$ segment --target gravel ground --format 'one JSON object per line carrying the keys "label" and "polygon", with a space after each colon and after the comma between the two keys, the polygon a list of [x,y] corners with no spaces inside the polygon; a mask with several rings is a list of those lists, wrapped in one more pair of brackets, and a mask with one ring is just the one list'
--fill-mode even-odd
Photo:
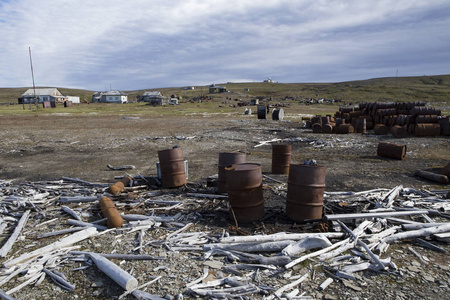
{"label": "gravel ground", "polygon": [[[398,185],[419,190],[448,190],[448,185],[440,185],[413,176],[417,169],[438,170],[449,162],[450,145],[448,137],[423,137],[407,136],[398,140],[390,136],[359,135],[313,134],[310,129],[303,129],[298,122],[257,120],[255,115],[250,116],[238,115],[222,116],[206,115],[179,118],[104,116],[42,115],[30,117],[0,117],[2,143],[0,147],[0,179],[5,180],[2,184],[2,198],[18,192],[26,194],[32,189],[49,192],[42,203],[35,204],[41,209],[33,208],[29,220],[14,247],[1,262],[50,244],[62,236],[38,239],[37,235],[66,228],[69,216],[61,211],[60,197],[78,194],[103,196],[105,188],[127,172],[134,176],[140,174],[145,177],[156,176],[157,151],[170,148],[177,145],[182,147],[184,156],[189,162],[189,184],[185,187],[161,191],[160,196],[149,196],[150,190],[129,190],[114,198],[121,212],[147,215],[152,213],[173,216],[180,212],[184,217],[178,223],[194,223],[184,232],[204,232],[210,240],[220,237],[224,230],[232,234],[269,234],[279,232],[315,232],[330,228],[328,223],[297,224],[286,217],[283,187],[273,181],[265,180],[264,196],[266,208],[264,221],[241,225],[238,233],[223,201],[187,197],[186,192],[214,193],[215,187],[209,186],[207,178],[216,174],[218,153],[241,150],[247,154],[247,162],[261,163],[263,173],[282,182],[287,182],[287,175],[271,175],[271,144],[255,147],[262,141],[281,139],[292,145],[292,162],[301,163],[306,159],[316,159],[320,165],[327,166],[326,191],[361,191],[379,188],[391,189]],[[449,248],[447,243],[432,241],[448,252],[442,253],[427,249],[408,239],[390,246],[383,258],[390,257],[398,268],[399,272],[358,271],[355,280],[336,280],[323,292],[317,288],[327,277],[319,263],[313,260],[296,266],[290,274],[260,271],[261,284],[277,289],[293,281],[294,276],[308,274],[308,279],[301,284],[300,291],[315,299],[447,299],[450,285]],[[144,242],[151,243],[140,251],[133,251],[139,244],[139,232],[128,234],[118,231],[114,231],[82,241],[79,250],[103,253],[121,253],[146,254],[165,259],[139,261],[111,260],[135,276],[141,285],[161,275],[159,280],[142,290],[160,297],[194,298],[185,285],[203,275],[203,267],[208,266],[211,280],[231,275],[221,268],[227,260],[217,255],[210,264],[202,260],[203,251],[171,251],[160,241],[181,227],[181,224],[164,224],[145,231]],[[13,294],[17,299],[116,299],[125,291],[88,261],[61,260],[54,262],[58,269],[75,288],[72,292],[66,291],[47,278],[38,286],[28,286]],[[377,157],[376,149],[380,140],[408,145],[406,159],[401,161]],[[96,203],[68,204],[82,215],[84,220],[90,222],[101,219]],[[183,201],[183,209],[157,210],[147,204],[135,207],[138,202],[149,199]],[[111,171],[106,165],[134,165],[136,169],[124,171]],[[102,185],[86,185],[60,180],[64,177],[75,178]],[[6,291],[20,284],[24,279],[16,278],[0,287]],[[15,226],[8,226],[1,238],[6,241]],[[263,299],[263,294],[247,295],[251,299]],[[21,211],[30,206],[26,203],[14,209]],[[424,261],[413,253],[410,248],[419,253]],[[41,226],[39,224],[56,218],[56,220]],[[135,299],[130,294],[123,299]],[[434,218],[444,223],[446,219]],[[3,217],[10,216],[3,211]]]}

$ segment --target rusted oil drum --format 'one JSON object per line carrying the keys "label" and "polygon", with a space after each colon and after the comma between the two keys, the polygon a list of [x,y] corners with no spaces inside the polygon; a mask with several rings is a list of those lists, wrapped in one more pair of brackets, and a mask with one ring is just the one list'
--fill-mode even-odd
{"label": "rusted oil drum", "polygon": [[377,155],[383,157],[392,158],[401,160],[405,158],[407,147],[406,145],[392,143],[380,142],[378,145],[377,151]]}
{"label": "rusted oil drum", "polygon": [[264,216],[264,203],[262,187],[262,176],[261,165],[252,163],[245,163],[232,165],[225,168],[226,176],[226,186],[230,207],[231,220],[235,217],[238,222],[246,223],[256,221],[260,219]]}
{"label": "rusted oil drum", "polygon": [[432,172],[420,170],[419,170],[415,172],[415,175],[429,180],[443,184],[445,184],[449,183],[449,179],[448,177],[444,175],[438,174]]}
{"label": "rusted oil drum", "polygon": [[442,118],[438,120],[438,123],[441,127],[441,135],[446,136],[450,135],[450,118],[448,117],[446,118]]}
{"label": "rusted oil drum", "polygon": [[51,108],[51,102],[49,101],[44,101],[43,104],[43,108]]}
{"label": "rusted oil drum", "polygon": [[283,144],[272,144],[272,173],[275,174],[289,174],[289,167],[291,160],[291,145]]}
{"label": "rusted oil drum", "polygon": [[366,133],[366,119],[364,118],[358,118],[356,119],[355,120],[355,132],[358,133]]}
{"label": "rusted oil drum", "polygon": [[283,108],[274,108],[272,112],[272,120],[278,120],[282,121],[284,117],[284,112]]}
{"label": "rusted oil drum", "polygon": [[107,190],[107,192],[113,195],[118,196],[125,187],[129,186],[132,178],[130,176],[126,176],[123,178],[118,182],[117,182],[109,187]]}
{"label": "rusted oil drum", "polygon": [[123,219],[113,202],[109,197],[102,197],[99,202],[99,207],[104,217],[107,218],[107,224],[108,228],[118,228],[123,226]]}
{"label": "rusted oil drum", "polygon": [[321,118],[321,122],[322,126],[329,123],[330,121],[330,120],[329,116],[322,116]]}
{"label": "rusted oil drum", "polygon": [[389,130],[389,129],[386,125],[382,124],[376,124],[374,128],[374,132],[378,135],[384,135],[388,134]]}
{"label": "rusted oil drum", "polygon": [[415,126],[417,125],[413,124],[409,124],[407,128],[407,132],[411,134],[414,134],[415,132]]}
{"label": "rusted oil drum", "polygon": [[345,123],[345,120],[341,118],[336,118],[335,127],[341,126],[340,125]]}
{"label": "rusted oil drum", "polygon": [[313,132],[314,133],[321,133],[323,130],[322,125],[319,123],[314,123],[314,125],[313,123],[311,127]]}
{"label": "rusted oil drum", "polygon": [[229,153],[221,152],[223,153],[219,153],[218,170],[218,192],[221,193],[225,193],[226,191],[226,180],[225,167],[235,164],[241,164],[246,162],[246,154],[244,153]]}
{"label": "rusted oil drum", "polygon": [[267,117],[267,110],[266,106],[257,106],[257,111],[258,119],[266,119]]}
{"label": "rusted oil drum", "polygon": [[420,115],[416,116],[416,123],[438,123],[438,116],[436,115]]}
{"label": "rusted oil drum", "polygon": [[442,110],[427,106],[416,106],[411,109],[410,114],[414,116],[421,115],[436,115],[440,116],[441,115],[441,111]]}
{"label": "rusted oil drum", "polygon": [[439,124],[421,123],[423,124],[416,124],[415,129],[415,135],[418,136],[435,136],[440,135],[441,129]]}
{"label": "rusted oil drum", "polygon": [[440,174],[443,175],[444,175],[450,178],[450,163],[448,163],[445,167],[440,170]]}
{"label": "rusted oil drum", "polygon": [[354,127],[350,124],[342,124],[336,128],[336,133],[340,134],[344,134],[353,133],[354,131]]}
{"label": "rusted oil drum", "polygon": [[299,164],[291,164],[288,179],[286,210],[287,216],[293,220],[297,221],[301,221],[313,219],[318,219],[322,218],[323,202],[323,194],[325,189],[326,167],[322,166],[315,166]]}
{"label": "rusted oil drum", "polygon": [[395,125],[397,126],[392,126],[390,130],[392,135],[397,138],[399,138],[405,136],[406,132],[405,128],[403,126]]}
{"label": "rusted oil drum", "polygon": [[73,102],[68,100],[64,101],[64,107],[72,107]]}
{"label": "rusted oil drum", "polygon": [[176,148],[158,151],[158,155],[160,164],[161,178],[163,187],[169,188],[182,186],[187,183],[185,166],[182,149],[183,148],[177,147]]}
{"label": "rusted oil drum", "polygon": [[324,124],[322,127],[322,132],[325,133],[332,133],[334,128],[333,123],[327,123],[329,124]]}

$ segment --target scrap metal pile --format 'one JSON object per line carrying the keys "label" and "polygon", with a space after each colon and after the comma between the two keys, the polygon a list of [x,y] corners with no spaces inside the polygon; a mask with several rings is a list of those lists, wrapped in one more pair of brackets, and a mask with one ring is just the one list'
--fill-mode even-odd
{"label": "scrap metal pile", "polygon": [[[324,218],[314,223],[323,225],[321,231],[308,224],[293,230],[269,230],[270,216],[256,223],[258,230],[241,230],[228,215],[228,196],[215,194],[215,190],[198,184],[188,184],[176,189],[150,189],[147,180],[139,176],[133,176],[115,185],[115,193],[111,185],[97,184],[70,178],[47,182],[26,182],[0,181],[1,228],[2,237],[0,278],[1,298],[12,299],[21,293],[37,293],[43,284],[60,286],[59,296],[90,288],[90,285],[80,287],[70,280],[76,276],[85,277],[86,272],[96,268],[117,283],[120,293],[108,297],[147,299],[180,299],[190,297],[257,299],[309,299],[312,291],[301,288],[308,282],[317,290],[324,290],[331,285],[342,284],[355,289],[367,279],[367,272],[400,277],[409,271],[398,267],[387,252],[390,245],[404,239],[443,252],[447,251],[433,241],[449,242],[450,234],[448,191],[420,191],[399,186],[393,188],[358,192],[324,192]],[[283,196],[286,192],[286,184],[264,179],[265,189]],[[104,212],[108,209],[117,210],[124,224],[109,222],[118,215]],[[104,198],[113,199],[102,209],[98,204]],[[217,225],[222,218],[229,227]],[[414,250],[421,262],[427,259]],[[274,214],[266,210],[266,216]],[[178,287],[170,290],[171,284]]]}

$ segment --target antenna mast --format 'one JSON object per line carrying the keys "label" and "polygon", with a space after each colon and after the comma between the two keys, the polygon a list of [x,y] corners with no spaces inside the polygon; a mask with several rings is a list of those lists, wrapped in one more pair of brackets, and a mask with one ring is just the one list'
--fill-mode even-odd
{"label": "antenna mast", "polygon": [[[30,60],[31,70],[33,85],[33,89],[34,93],[33,100],[34,102],[36,99],[36,90],[35,86],[34,75],[32,61],[31,51],[31,47],[29,47],[29,52]],[[38,107],[38,101],[36,101],[36,107]],[[30,111],[32,104],[30,100],[30,102]]]}

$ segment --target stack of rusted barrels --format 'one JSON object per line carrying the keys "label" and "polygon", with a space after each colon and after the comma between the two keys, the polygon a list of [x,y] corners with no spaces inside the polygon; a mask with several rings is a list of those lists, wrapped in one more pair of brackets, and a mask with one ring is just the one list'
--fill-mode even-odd
{"label": "stack of rusted barrels", "polygon": [[441,116],[441,110],[428,106],[423,102],[387,103],[374,102],[372,103],[360,103],[359,106],[351,107],[340,107],[333,117],[329,115],[325,117],[319,116],[302,119],[306,121],[306,126],[312,128],[313,132],[360,133],[366,133],[367,130],[374,130],[376,134],[384,135],[390,133],[395,137],[401,137],[408,133],[414,134],[420,136],[450,135],[450,120],[449,116]]}

